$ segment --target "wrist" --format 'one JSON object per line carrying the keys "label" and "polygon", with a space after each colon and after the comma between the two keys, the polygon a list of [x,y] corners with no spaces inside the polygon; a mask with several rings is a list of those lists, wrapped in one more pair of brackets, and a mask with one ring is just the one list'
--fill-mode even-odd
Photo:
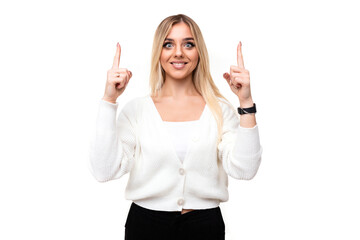
{"label": "wrist", "polygon": [[242,100],[239,99],[240,104],[240,108],[248,108],[253,107],[254,103],[251,97],[250,99]]}
{"label": "wrist", "polygon": [[108,99],[104,97],[103,96],[102,100],[109,102],[113,104],[116,104],[116,99],[115,101]]}

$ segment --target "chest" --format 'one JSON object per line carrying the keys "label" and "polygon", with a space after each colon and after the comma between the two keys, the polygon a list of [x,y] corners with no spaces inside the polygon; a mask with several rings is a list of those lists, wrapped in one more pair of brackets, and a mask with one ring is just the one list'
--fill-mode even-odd
{"label": "chest", "polygon": [[156,109],[162,120],[163,121],[171,122],[175,122],[194,121],[199,120],[205,108],[206,102],[202,99],[194,99],[185,101],[177,102],[172,101],[160,100],[153,99],[153,102]]}
{"label": "chest", "polygon": [[[142,156],[136,164],[143,169],[141,166],[148,164],[147,168],[157,168],[160,166],[166,166],[170,163],[181,164],[185,166],[196,159],[204,158],[210,161],[216,152],[216,139],[217,135],[216,126],[216,122],[213,118],[206,104],[202,109],[197,108],[198,112],[194,115],[190,115],[192,118],[185,119],[183,114],[178,115],[175,111],[171,111],[175,114],[168,114],[164,108],[164,115],[161,117],[161,109],[157,109],[150,96],[140,111],[141,115],[138,127],[138,137]],[[202,161],[203,165],[199,168],[206,168],[206,161]],[[181,160],[176,152],[182,153]],[[181,113],[188,112],[185,108]],[[157,164],[152,163],[155,159]],[[176,118],[167,118],[168,116],[174,117]],[[180,119],[175,117],[180,115]],[[179,125],[183,126],[178,128]]]}

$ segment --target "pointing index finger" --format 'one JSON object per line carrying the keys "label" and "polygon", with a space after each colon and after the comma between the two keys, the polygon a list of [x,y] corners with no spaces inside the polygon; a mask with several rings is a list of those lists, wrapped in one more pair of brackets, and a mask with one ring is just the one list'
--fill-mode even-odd
{"label": "pointing index finger", "polygon": [[121,47],[119,43],[117,43],[117,48],[113,63],[113,68],[119,68],[120,59],[121,53]]}
{"label": "pointing index finger", "polygon": [[244,66],[244,63],[242,53],[242,45],[241,41],[240,41],[237,47],[237,61],[238,67],[242,68],[246,68]]}

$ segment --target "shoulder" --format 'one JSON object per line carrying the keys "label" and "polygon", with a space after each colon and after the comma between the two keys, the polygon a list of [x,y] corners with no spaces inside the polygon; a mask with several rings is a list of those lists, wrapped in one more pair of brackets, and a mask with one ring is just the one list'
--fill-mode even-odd
{"label": "shoulder", "polygon": [[123,108],[128,109],[134,109],[132,108],[137,107],[145,104],[148,99],[148,95],[144,95],[146,96],[138,96],[131,99],[127,101],[127,102],[124,106]]}
{"label": "shoulder", "polygon": [[139,111],[146,103],[148,96],[148,95],[144,96],[138,96],[131,99],[126,102],[123,106],[121,112],[129,116],[135,116],[135,114],[139,112]]}
{"label": "shoulder", "polygon": [[219,104],[220,105],[222,109],[223,115],[230,115],[238,117],[237,109],[236,109],[232,103],[225,99],[218,97],[217,97]]}
{"label": "shoulder", "polygon": [[238,113],[236,108],[228,100],[221,98],[218,97],[219,103],[222,109],[223,119],[223,128],[226,129],[234,129],[238,127],[240,119],[240,117]]}

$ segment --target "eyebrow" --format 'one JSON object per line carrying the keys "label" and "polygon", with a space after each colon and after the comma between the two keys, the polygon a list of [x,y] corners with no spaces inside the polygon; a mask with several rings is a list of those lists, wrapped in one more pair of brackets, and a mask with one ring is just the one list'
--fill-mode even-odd
{"label": "eyebrow", "polygon": [[[183,41],[192,40],[193,40],[195,39],[190,37],[188,38],[184,38]],[[165,38],[165,42],[166,40],[170,41],[174,41],[174,39],[169,38]]]}

